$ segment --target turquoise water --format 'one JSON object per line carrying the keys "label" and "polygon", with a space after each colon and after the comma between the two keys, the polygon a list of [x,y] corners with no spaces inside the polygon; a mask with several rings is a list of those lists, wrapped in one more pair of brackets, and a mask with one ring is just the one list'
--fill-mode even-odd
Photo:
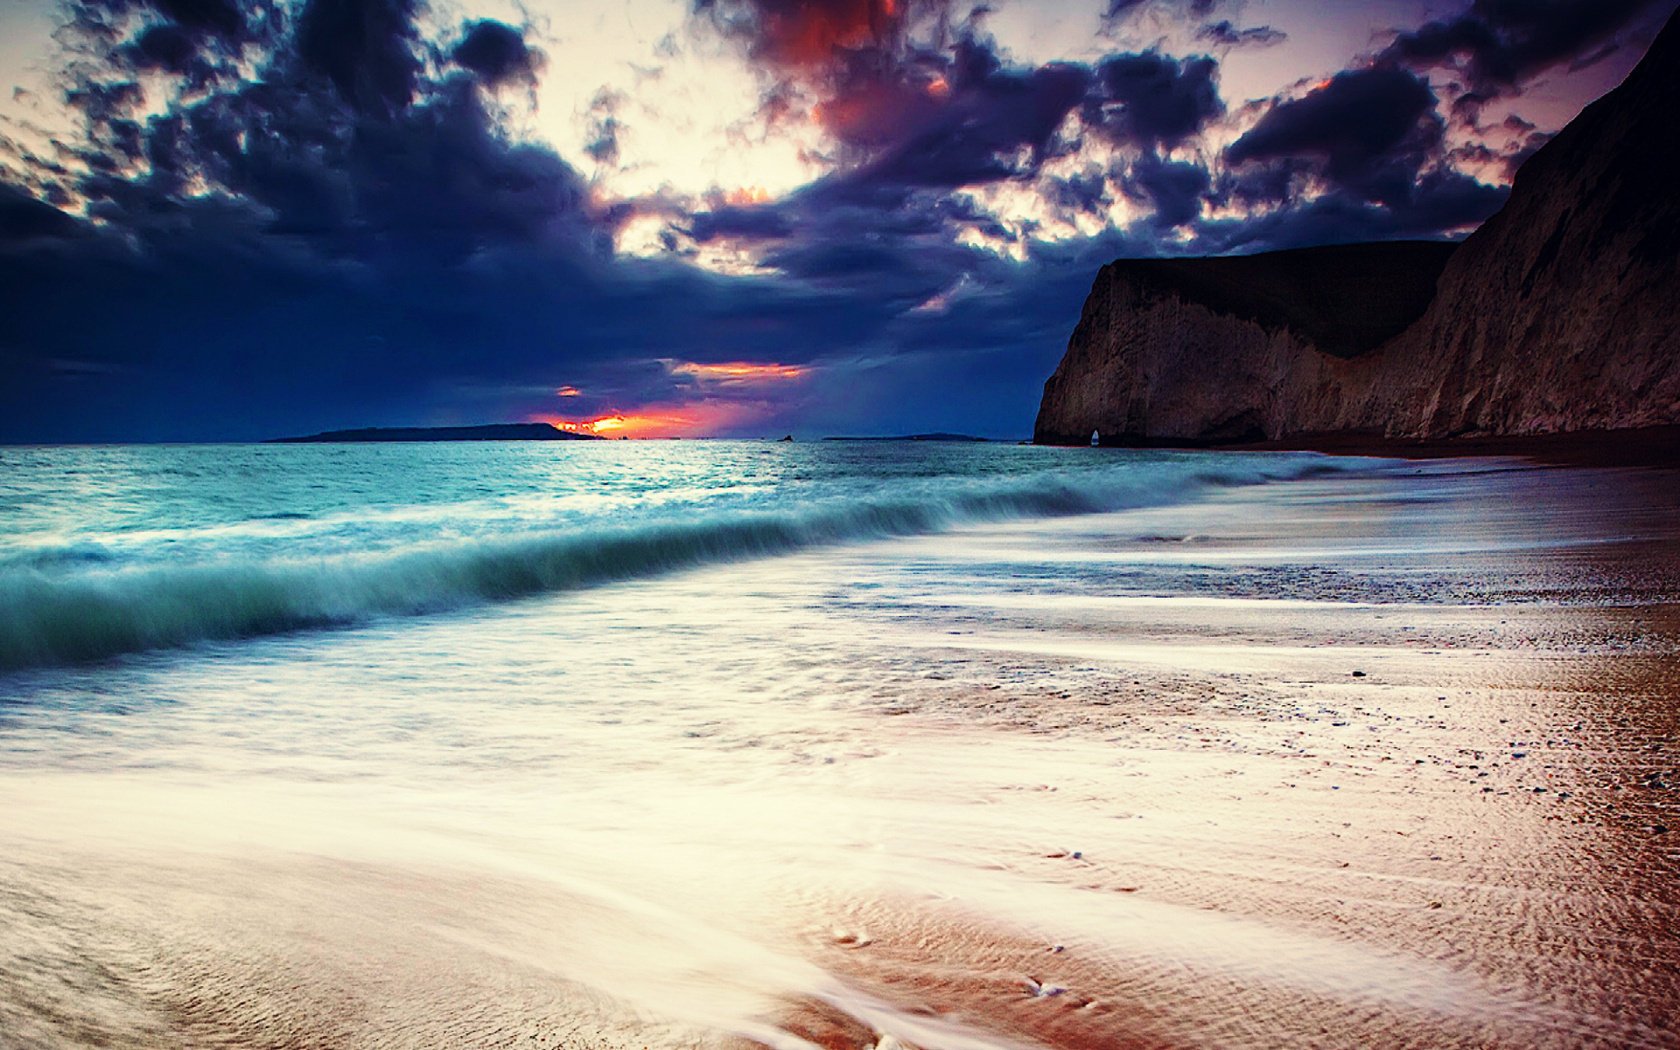
{"label": "turquoise water", "polygon": [[[1663,1045],[1676,986],[1647,963],[1674,958],[1671,867],[1627,807],[1663,795],[1576,762],[1624,754],[1643,777],[1651,760],[1629,718],[1671,736],[1668,693],[1599,688],[1675,651],[1640,623],[1680,592],[1666,568],[1680,516],[1671,476],[1521,469],[1513,464],[904,443],[602,442],[598,443],[0,449],[0,1044],[9,1048],[206,1046],[783,1048],[916,1046],[931,1050],[1036,1050],[1050,1044],[1296,1047],[1345,1028],[1348,1046]],[[1600,901],[1581,887],[1653,887]]]}
{"label": "turquoise water", "polygon": [[164,446],[13,448],[0,455],[0,670],[84,662],[135,652],[437,612],[826,545],[939,531],[969,523],[1119,510],[1195,499],[1212,488],[1303,476],[1336,462],[1312,455],[1197,454],[926,443],[599,442],[269,446]]}

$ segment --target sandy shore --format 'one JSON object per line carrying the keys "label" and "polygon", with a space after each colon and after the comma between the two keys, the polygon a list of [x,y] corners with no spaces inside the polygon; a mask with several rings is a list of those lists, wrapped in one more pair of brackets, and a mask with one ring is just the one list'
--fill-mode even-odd
{"label": "sandy shore", "polygon": [[[785,688],[803,704],[745,731],[724,716],[689,728],[691,742],[577,787],[536,780],[501,793],[389,784],[244,783],[217,776],[29,768],[0,772],[0,1028],[5,1046],[164,1046],[1482,1047],[1679,1046],[1680,978],[1680,561],[1671,473],[1435,466],[1414,485],[1330,479],[1235,492],[1214,504],[991,528],[693,574],[657,594],[611,596],[672,607],[666,648],[752,618],[758,597],[841,593],[840,604],[777,627],[810,666]],[[691,663],[691,690],[758,681],[745,654],[736,665]],[[556,629],[527,609],[497,630]],[[720,586],[739,596],[727,616],[715,611]]]}
{"label": "sandy shore", "polygon": [[1301,435],[1289,438],[1234,447],[1257,451],[1310,450],[1334,454],[1430,459],[1458,457],[1521,457],[1543,464],[1604,467],[1673,467],[1680,464],[1680,426],[1658,426],[1632,429],[1507,436],[1489,436],[1431,439],[1397,439],[1374,433],[1347,432]]}

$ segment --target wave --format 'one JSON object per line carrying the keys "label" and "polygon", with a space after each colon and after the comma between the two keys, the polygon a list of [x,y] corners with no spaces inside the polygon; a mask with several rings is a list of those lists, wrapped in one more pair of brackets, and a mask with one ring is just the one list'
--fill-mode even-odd
{"label": "wave", "polygon": [[687,518],[417,546],[399,553],[302,559],[232,560],[49,572],[38,566],[15,566],[0,574],[0,671],[84,663],[136,652],[318,628],[350,626],[381,617],[425,614],[656,575],[713,563],[765,557],[824,545],[934,532],[973,522],[1068,515],[1178,502],[1215,487],[1300,477],[1326,469],[1324,462],[1282,457],[1224,469],[1193,469],[1187,464],[1150,463],[1080,474],[1048,473],[1014,478],[931,481],[908,494],[828,501],[778,510],[740,509]]}

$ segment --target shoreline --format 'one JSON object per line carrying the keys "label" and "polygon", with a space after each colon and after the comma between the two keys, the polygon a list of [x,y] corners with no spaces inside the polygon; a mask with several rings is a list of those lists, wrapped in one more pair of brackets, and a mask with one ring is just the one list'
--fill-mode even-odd
{"label": "shoreline", "polygon": [[1520,457],[1551,465],[1591,467],[1663,467],[1680,465],[1680,425],[1643,428],[1528,435],[1484,436],[1438,439],[1403,439],[1357,433],[1306,434],[1272,441],[1214,446],[1224,451],[1309,451],[1343,455],[1364,455],[1411,459],[1430,459],[1472,457]]}
{"label": "shoreline", "polygon": [[[1196,443],[1170,439],[1104,442],[1103,448],[1251,452],[1314,452],[1335,455],[1423,460],[1478,457],[1519,457],[1550,465],[1589,467],[1680,467],[1680,426],[1653,427],[1524,435],[1496,435],[1425,439],[1389,437],[1377,432],[1342,431],[1298,434],[1283,438],[1235,443]],[[1043,447],[1086,447],[1086,442],[1045,442]]]}
{"label": "shoreline", "polygon": [[[972,1050],[1413,1047],[1518,1050],[1673,1045],[1669,1004],[1680,998],[1680,867],[1671,751],[1680,741],[1680,492],[1666,473],[1437,464],[1221,490],[1207,500],[1080,517],[993,522],[946,534],[819,549],[453,616],[66,673],[70,693],[44,692],[35,756],[12,750],[0,775],[0,836],[9,841],[0,916],[22,932],[0,952],[0,1022],[21,1046],[658,1047]],[[62,725],[89,686],[121,697],[121,710],[83,712],[85,737]]]}

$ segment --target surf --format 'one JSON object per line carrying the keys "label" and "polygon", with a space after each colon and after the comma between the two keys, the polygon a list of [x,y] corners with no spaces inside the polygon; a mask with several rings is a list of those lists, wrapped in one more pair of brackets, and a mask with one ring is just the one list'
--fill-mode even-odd
{"label": "surf", "polygon": [[1284,456],[1220,465],[1198,464],[1193,457],[993,477],[943,476],[876,485],[855,495],[773,499],[757,504],[688,507],[490,536],[442,539],[422,536],[398,549],[371,553],[274,556],[234,552],[194,561],[147,559],[123,565],[96,558],[37,556],[0,567],[0,671],[94,662],[133,653],[306,630],[350,627],[379,618],[424,615],[667,574],[708,565],[776,556],[814,547],[936,532],[974,523],[1103,512],[1193,499],[1210,488],[1288,479],[1327,469],[1319,457]]}

